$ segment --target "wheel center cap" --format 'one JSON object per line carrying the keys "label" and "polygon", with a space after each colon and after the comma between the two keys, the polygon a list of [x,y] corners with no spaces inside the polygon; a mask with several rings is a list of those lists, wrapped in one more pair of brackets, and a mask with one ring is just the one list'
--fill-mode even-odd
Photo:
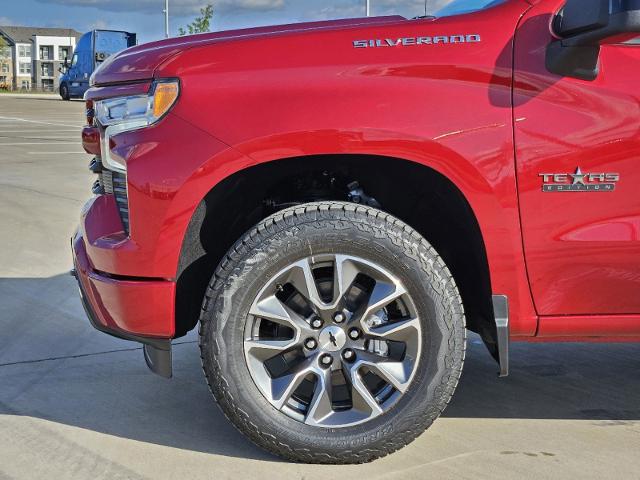
{"label": "wheel center cap", "polygon": [[328,326],[321,331],[319,335],[319,347],[323,350],[332,352],[337,351],[343,348],[346,342],[346,334],[340,327],[334,326]]}

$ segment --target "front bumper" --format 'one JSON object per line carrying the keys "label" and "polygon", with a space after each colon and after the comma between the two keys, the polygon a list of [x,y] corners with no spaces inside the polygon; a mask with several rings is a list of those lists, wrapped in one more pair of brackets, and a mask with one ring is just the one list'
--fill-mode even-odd
{"label": "front bumper", "polygon": [[[112,276],[95,271],[92,267],[87,256],[82,234],[78,232],[72,240],[72,251],[74,267],[72,273],[78,281],[81,300],[90,322],[97,330],[122,339],[143,343],[145,362],[153,372],[167,378],[172,376],[171,345],[171,335],[173,330],[175,283],[167,281],[117,279]],[[161,333],[157,336],[151,335],[147,332]]]}
{"label": "front bumper", "polygon": [[[225,145],[183,119],[169,113],[162,121],[150,127],[120,134],[110,139],[111,152],[124,160],[127,166],[127,173],[117,178],[107,172],[99,161],[99,136],[96,127],[88,127],[82,132],[85,150],[98,157],[89,166],[99,179],[92,188],[94,195],[82,209],[79,229],[72,242],[75,271],[88,315],[97,329],[115,336],[143,343],[147,362],[156,373],[170,372],[170,340],[176,336],[176,288],[178,265],[184,236],[194,210],[206,193],[201,191],[203,168],[211,158],[229,149]],[[89,90],[88,96],[120,95],[134,87],[119,86]],[[207,191],[213,184],[206,182]]]}

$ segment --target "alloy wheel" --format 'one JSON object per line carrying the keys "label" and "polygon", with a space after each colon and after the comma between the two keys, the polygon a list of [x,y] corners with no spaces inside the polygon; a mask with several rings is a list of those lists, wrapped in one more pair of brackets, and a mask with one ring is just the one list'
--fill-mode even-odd
{"label": "alloy wheel", "polygon": [[410,386],[418,365],[422,344],[421,326],[414,303],[403,284],[391,273],[379,265],[359,257],[344,255],[322,255],[304,258],[288,266],[269,279],[252,304],[244,331],[244,353],[247,366],[254,383],[272,406],[292,418],[309,425],[334,428],[350,426],[365,422],[385,413],[400,399]]}

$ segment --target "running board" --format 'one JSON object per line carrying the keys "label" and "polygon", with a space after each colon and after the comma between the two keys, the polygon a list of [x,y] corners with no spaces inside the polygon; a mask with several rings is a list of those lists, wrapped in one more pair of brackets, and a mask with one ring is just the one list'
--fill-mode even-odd
{"label": "running board", "polygon": [[504,295],[493,295],[492,300],[497,337],[497,341],[499,372],[499,377],[505,377],[509,375],[509,345],[510,341],[509,332],[509,319],[508,298]]}

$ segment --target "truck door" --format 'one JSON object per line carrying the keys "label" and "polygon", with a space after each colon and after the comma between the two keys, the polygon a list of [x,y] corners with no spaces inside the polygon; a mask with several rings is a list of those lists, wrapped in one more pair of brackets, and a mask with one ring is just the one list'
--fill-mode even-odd
{"label": "truck door", "polygon": [[69,91],[71,96],[77,96],[79,91],[78,70],[78,54],[77,52],[72,55],[71,63],[66,74],[69,81],[68,84]]}
{"label": "truck door", "polygon": [[551,43],[550,24],[552,17],[565,2],[558,0],[543,0],[528,12],[516,34],[514,66],[514,120],[518,186],[526,261],[532,293],[538,314],[542,316],[640,314],[640,87],[640,42],[604,45],[601,50],[599,75],[592,82],[549,73],[545,64],[546,47]]}

